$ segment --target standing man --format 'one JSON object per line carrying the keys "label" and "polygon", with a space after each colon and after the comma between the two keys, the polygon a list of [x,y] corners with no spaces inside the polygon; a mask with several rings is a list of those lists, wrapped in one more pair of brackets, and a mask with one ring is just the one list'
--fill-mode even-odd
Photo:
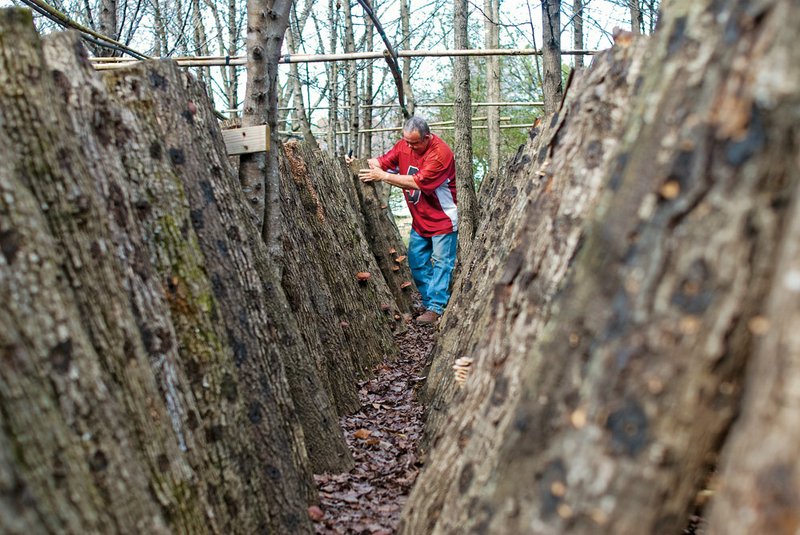
{"label": "standing man", "polygon": [[403,189],[406,201],[412,217],[412,226],[408,247],[409,264],[415,283],[422,296],[422,304],[426,310],[416,320],[419,324],[434,324],[442,314],[450,296],[450,284],[456,258],[458,217],[456,202],[455,162],[452,150],[442,139],[431,133],[428,125],[424,119],[413,115],[404,125],[401,141],[381,157],[368,160],[369,169],[360,169],[359,177],[362,182],[382,181]]}

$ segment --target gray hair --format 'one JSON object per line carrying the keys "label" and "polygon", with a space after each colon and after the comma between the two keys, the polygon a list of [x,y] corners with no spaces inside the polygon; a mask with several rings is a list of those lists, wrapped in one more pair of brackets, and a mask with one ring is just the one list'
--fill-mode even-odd
{"label": "gray hair", "polygon": [[418,116],[411,116],[405,123],[403,128],[403,132],[410,133],[415,131],[419,133],[422,137],[426,136],[430,134],[430,128],[425,120]]}

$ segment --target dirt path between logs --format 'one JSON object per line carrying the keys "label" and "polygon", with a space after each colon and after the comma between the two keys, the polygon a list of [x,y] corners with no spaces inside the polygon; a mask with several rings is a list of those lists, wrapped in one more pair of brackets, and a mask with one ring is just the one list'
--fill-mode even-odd
{"label": "dirt path between logs", "polygon": [[341,418],[340,422],[356,464],[350,472],[341,474],[327,474],[315,476],[320,499],[319,508],[312,507],[308,509],[317,534],[357,534],[388,535],[396,532],[402,509],[419,471],[416,443],[422,432],[422,408],[415,398],[414,390],[421,381],[425,360],[433,344],[435,328],[416,326],[413,322],[408,325],[408,332],[396,336],[401,353],[396,361],[383,363],[376,368],[374,378],[360,384],[359,394],[362,405],[358,412]]}

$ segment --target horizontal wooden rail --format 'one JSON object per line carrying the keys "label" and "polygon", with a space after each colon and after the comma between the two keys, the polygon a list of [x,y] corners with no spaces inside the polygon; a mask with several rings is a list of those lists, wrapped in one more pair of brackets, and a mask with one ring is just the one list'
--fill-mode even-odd
{"label": "horizontal wooden rail", "polygon": [[[403,127],[398,125],[397,127],[393,127],[359,130],[359,133],[373,133],[382,132],[401,131]],[[534,126],[533,124],[511,124],[509,125],[500,125],[500,129],[517,128],[530,128]],[[278,134],[285,135],[296,135],[301,136],[301,132],[297,131],[278,131]],[[438,126],[433,129],[436,130],[454,130],[455,126]],[[486,125],[477,125],[470,127],[474,130],[484,130],[488,128]],[[337,131],[335,135],[349,135],[351,131]],[[326,136],[328,132],[326,131],[312,133],[316,136]]]}
{"label": "horizontal wooden rail", "polygon": [[[398,57],[461,57],[516,56],[541,55],[541,50],[531,49],[468,49],[464,50],[398,50]],[[325,62],[336,61],[350,61],[366,59],[383,59],[385,53],[376,51],[365,52],[334,54],[284,54],[279,60],[279,64]],[[246,64],[246,56],[197,56],[193,57],[183,56],[179,57],[165,58],[175,60],[179,66],[188,67],[200,67],[242,65]],[[118,68],[136,62],[128,58],[107,58],[89,58],[98,70],[104,70]],[[561,55],[593,55],[599,52],[595,50],[562,50]]]}
{"label": "horizontal wooden rail", "polygon": [[[506,107],[543,107],[545,103],[538,101],[530,101],[526,102],[474,102],[470,105],[474,107],[487,107],[491,106]],[[414,105],[419,108],[428,107],[453,107],[455,103],[418,103]],[[396,104],[376,104],[372,105],[361,105],[360,108],[393,108],[400,107]],[[228,109],[221,110],[222,113],[241,112],[240,108]],[[278,107],[282,111],[291,111],[296,108],[293,106]],[[329,110],[330,106],[315,106],[312,110]],[[339,105],[336,109],[350,109],[349,105]]]}

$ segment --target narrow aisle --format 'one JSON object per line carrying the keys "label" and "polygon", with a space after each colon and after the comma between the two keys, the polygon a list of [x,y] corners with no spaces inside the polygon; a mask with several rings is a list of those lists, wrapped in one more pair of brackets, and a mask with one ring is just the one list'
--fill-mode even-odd
{"label": "narrow aisle", "polygon": [[358,412],[339,419],[356,465],[349,473],[320,475],[315,476],[320,498],[319,508],[312,507],[308,510],[318,534],[360,534],[387,535],[395,532],[399,523],[401,511],[419,471],[416,444],[422,432],[422,408],[415,398],[415,388],[421,383],[425,360],[432,347],[435,333],[435,328],[418,326],[411,322],[406,333],[396,336],[401,354],[395,362],[385,362],[376,368],[374,379],[361,383],[359,394],[362,405]]}

